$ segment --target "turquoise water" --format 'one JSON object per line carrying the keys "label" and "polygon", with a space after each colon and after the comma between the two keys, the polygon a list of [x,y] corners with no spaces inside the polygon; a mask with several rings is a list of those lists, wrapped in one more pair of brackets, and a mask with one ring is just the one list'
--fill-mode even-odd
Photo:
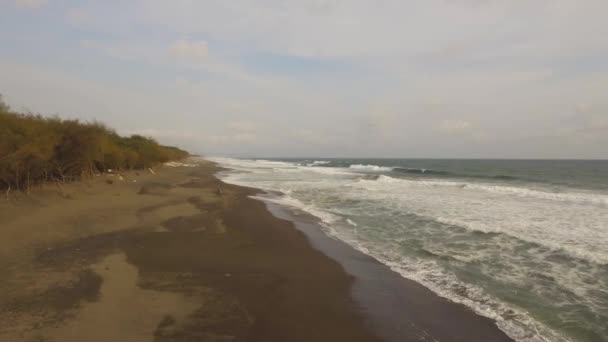
{"label": "turquoise water", "polygon": [[221,164],[234,170],[223,174],[224,181],[276,191],[282,194],[271,200],[295,210],[307,212],[320,218],[327,233],[374,257],[405,277],[419,282],[442,296],[467,305],[480,314],[495,319],[499,327],[518,341],[608,341],[608,161],[456,160],[359,159],[279,160],[251,160],[217,159]]}

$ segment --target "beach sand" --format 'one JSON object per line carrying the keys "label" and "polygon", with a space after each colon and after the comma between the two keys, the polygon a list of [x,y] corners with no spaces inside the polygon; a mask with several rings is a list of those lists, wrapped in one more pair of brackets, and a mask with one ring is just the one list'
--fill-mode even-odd
{"label": "beach sand", "polygon": [[85,182],[69,184],[62,187],[47,186],[28,196],[17,194],[0,204],[0,341],[382,341],[509,341],[491,320],[478,316],[465,307],[440,298],[420,285],[402,278],[374,260],[323,234],[312,218],[296,217],[277,207],[268,208],[263,202],[248,198],[259,190],[225,184],[214,177],[218,167],[208,161],[194,167],[161,167],[153,174],[145,172],[98,176]]}

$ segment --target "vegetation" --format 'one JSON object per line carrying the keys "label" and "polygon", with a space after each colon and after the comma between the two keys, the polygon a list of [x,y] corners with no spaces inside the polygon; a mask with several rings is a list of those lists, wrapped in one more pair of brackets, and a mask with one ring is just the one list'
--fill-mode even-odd
{"label": "vegetation", "polygon": [[98,173],[106,172],[110,169],[116,170],[143,169],[165,162],[186,157],[188,153],[175,147],[161,145],[151,138],[138,135],[123,137],[101,123],[95,122],[90,123],[77,120],[64,120],[57,117],[45,117],[38,115],[20,113],[13,111],[3,102],[0,94],[0,188],[8,190],[12,189],[28,191],[32,186],[48,182],[66,182],[80,179]]}

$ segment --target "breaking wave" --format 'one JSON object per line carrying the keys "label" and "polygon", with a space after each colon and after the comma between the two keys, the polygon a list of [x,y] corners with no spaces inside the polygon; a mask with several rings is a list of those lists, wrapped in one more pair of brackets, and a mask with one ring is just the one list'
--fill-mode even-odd
{"label": "breaking wave", "polygon": [[[473,189],[502,194],[509,194],[522,197],[532,197],[545,200],[563,201],[566,202],[603,205],[602,206],[608,205],[608,195],[594,193],[576,192],[553,192],[523,187],[519,187],[493,184],[486,184],[475,182],[452,181],[438,180],[412,180],[400,178],[396,178],[384,175],[380,175],[375,181],[382,183],[399,183],[404,186],[413,185],[435,186],[438,187],[444,186],[465,189]],[[362,182],[369,182],[369,180],[359,180]]]}
{"label": "breaking wave", "polygon": [[388,167],[373,165],[354,164],[349,166],[350,169],[365,171],[380,172],[389,172],[393,170],[393,168],[392,167]]}
{"label": "breaking wave", "polygon": [[[481,315],[495,319],[499,327],[519,342],[562,341],[574,336],[591,336],[584,341],[602,340],[608,333],[605,323],[608,313],[608,193],[602,186],[602,178],[584,178],[596,175],[591,168],[576,163],[568,170],[544,166],[536,169],[522,168],[519,164],[486,162],[485,170],[465,161],[436,163],[405,160],[385,161],[375,159],[361,160],[305,160],[289,162],[223,159],[220,163],[239,171],[222,174],[227,182],[280,192],[281,196],[258,198],[309,213],[319,218],[325,233],[341,240],[384,263],[404,277],[417,281],[442,296],[466,305]],[[553,183],[524,180],[540,176],[557,181]],[[485,176],[457,174],[460,170],[478,171]],[[428,165],[428,168],[407,168],[411,166]],[[571,171],[582,166],[583,174]],[[590,184],[581,188],[567,184]],[[440,170],[444,166],[453,173]]]}

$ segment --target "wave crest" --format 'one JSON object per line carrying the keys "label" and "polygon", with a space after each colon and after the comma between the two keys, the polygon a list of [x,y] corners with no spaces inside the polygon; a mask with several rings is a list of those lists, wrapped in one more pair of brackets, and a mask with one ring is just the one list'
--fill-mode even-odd
{"label": "wave crest", "polygon": [[351,169],[363,171],[382,172],[389,172],[393,170],[393,167],[389,167],[374,165],[353,164],[348,167]]}
{"label": "wave crest", "polygon": [[[381,175],[374,181],[380,183],[399,183],[405,186],[412,186],[416,185],[441,187],[441,186],[480,190],[494,193],[519,196],[524,197],[532,197],[540,199],[580,203],[604,205],[608,205],[608,195],[579,192],[552,192],[523,187],[489,184],[458,181],[432,180],[411,180],[391,177],[385,175]],[[368,180],[360,180],[360,182],[371,182]]]}

